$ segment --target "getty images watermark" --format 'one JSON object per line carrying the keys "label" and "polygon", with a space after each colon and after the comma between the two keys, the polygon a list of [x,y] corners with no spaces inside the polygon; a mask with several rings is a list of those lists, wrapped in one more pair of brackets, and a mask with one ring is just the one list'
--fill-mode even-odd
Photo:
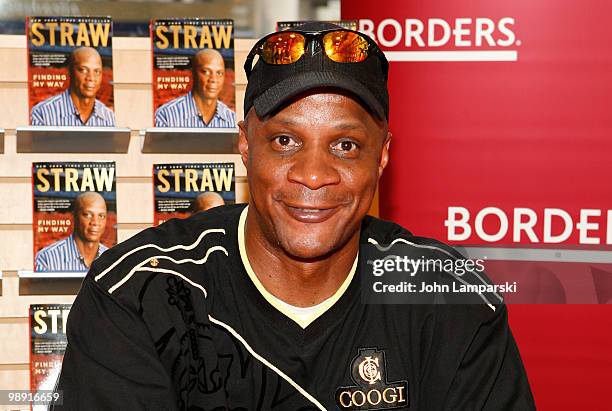
{"label": "getty images watermark", "polygon": [[503,294],[516,293],[518,285],[516,281],[493,284],[484,273],[485,269],[485,261],[481,259],[471,259],[463,257],[455,251],[442,245],[422,245],[402,243],[384,246],[375,243],[361,244],[361,257],[365,263],[361,265],[362,299],[367,304],[472,304],[477,303],[498,304],[503,301]]}

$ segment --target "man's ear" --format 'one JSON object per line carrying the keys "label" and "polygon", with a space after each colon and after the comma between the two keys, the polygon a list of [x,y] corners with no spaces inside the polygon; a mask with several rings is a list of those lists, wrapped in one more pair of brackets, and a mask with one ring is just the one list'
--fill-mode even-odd
{"label": "man's ear", "polygon": [[379,161],[378,172],[379,179],[382,175],[384,170],[388,163],[389,159],[389,155],[390,145],[392,134],[391,132],[387,131],[387,135],[383,144]]}
{"label": "man's ear", "polygon": [[238,122],[239,131],[238,142],[238,147],[241,158],[244,165],[246,168],[248,165],[248,146],[247,129],[247,125],[244,120]]}

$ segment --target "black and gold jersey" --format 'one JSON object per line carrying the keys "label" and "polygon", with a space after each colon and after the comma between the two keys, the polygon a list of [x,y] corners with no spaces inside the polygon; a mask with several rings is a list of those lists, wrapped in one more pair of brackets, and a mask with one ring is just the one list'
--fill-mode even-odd
{"label": "black and gold jersey", "polygon": [[[359,266],[367,263],[358,257],[341,288],[307,318],[298,318],[264,289],[251,268],[244,247],[244,225],[247,209],[244,205],[217,207],[184,220],[171,220],[156,228],[148,229],[104,253],[92,266],[73,305],[68,322],[68,344],[57,389],[63,393],[63,409],[86,410],[188,409],[193,410],[376,410],[392,409],[423,410],[529,410],[535,408],[520,356],[508,326],[506,308],[499,300],[478,304],[363,304]],[[361,239],[387,245],[399,238],[430,253],[455,253],[449,246],[414,236],[396,224],[369,217],[362,222]]]}

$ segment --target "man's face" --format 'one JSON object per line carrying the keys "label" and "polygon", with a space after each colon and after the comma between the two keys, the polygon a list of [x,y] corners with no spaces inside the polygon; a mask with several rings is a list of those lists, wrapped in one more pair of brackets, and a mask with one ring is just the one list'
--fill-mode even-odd
{"label": "man's face", "polygon": [[107,214],[107,210],[105,202],[102,197],[95,197],[86,197],[82,199],[76,213],[76,219],[75,234],[84,241],[93,242],[99,242],[105,230]]}
{"label": "man's face", "polygon": [[194,75],[197,77],[195,83],[198,89],[197,91],[206,99],[217,99],[223,88],[225,76],[225,69],[224,62],[221,56],[216,54],[201,54],[197,56],[194,62],[195,66]]}
{"label": "man's face", "polygon": [[308,95],[292,103],[273,116],[260,120],[252,109],[247,120],[240,128],[240,151],[247,170],[253,210],[260,228],[268,243],[280,247],[292,257],[312,259],[323,257],[345,245],[359,230],[361,221],[369,210],[378,181],[388,160],[389,135],[385,122],[378,121],[350,97],[332,93]]}
{"label": "man's face", "polygon": [[83,50],[74,55],[74,60],[73,69],[71,75],[71,89],[80,97],[94,98],[99,90],[102,82],[102,72],[103,68],[101,59],[98,53],[93,50]]}

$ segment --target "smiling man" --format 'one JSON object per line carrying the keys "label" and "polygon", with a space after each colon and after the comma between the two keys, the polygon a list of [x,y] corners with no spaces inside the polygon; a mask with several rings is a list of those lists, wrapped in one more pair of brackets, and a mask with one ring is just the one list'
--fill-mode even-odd
{"label": "smiling man", "polygon": [[221,53],[214,49],[204,49],[199,51],[194,55],[192,65],[192,75],[193,83],[192,90],[185,95],[176,98],[161,106],[155,113],[155,127],[171,127],[194,128],[204,127],[223,128],[231,128],[236,127],[236,114],[225,104],[219,98],[225,82],[225,64]]}
{"label": "smiling man", "polygon": [[68,59],[68,69],[70,77],[70,85],[64,92],[51,97],[43,101],[32,108],[31,119],[32,125],[47,126],[115,126],[115,113],[107,107],[100,101],[95,98],[102,85],[103,67],[101,56],[93,47],[78,47],[73,50]]}
{"label": "smiling man", "polygon": [[[413,235],[398,225],[367,216],[378,182],[389,159],[387,60],[374,43],[363,35],[329,24],[311,23],[294,30],[267,36],[257,43],[245,62],[248,81],[239,139],[240,154],[248,173],[249,205],[222,206],[145,231],[108,251],[91,269],[72,308],[68,324],[68,344],[58,388],[63,392],[65,408],[138,409],[353,410],[534,410],[532,396],[516,346],[508,327],[505,305],[493,295],[475,295],[473,304],[364,304],[362,280],[368,271],[368,262],[360,252],[364,245],[403,242],[431,257],[462,258],[447,245]],[[459,279],[451,274],[440,274],[463,283],[485,281],[470,274]]]}
{"label": "smiling man", "polygon": [[254,271],[266,290],[283,302],[300,307],[313,307],[332,297],[346,279],[355,261],[359,247],[360,225],[371,204],[378,180],[387,162],[390,139],[385,120],[377,118],[345,91],[324,87],[303,92],[288,100],[285,108],[269,118],[258,116],[256,110],[250,111],[241,127],[240,150],[248,172],[250,187],[258,188],[251,193],[250,205],[246,220],[246,251]]}

